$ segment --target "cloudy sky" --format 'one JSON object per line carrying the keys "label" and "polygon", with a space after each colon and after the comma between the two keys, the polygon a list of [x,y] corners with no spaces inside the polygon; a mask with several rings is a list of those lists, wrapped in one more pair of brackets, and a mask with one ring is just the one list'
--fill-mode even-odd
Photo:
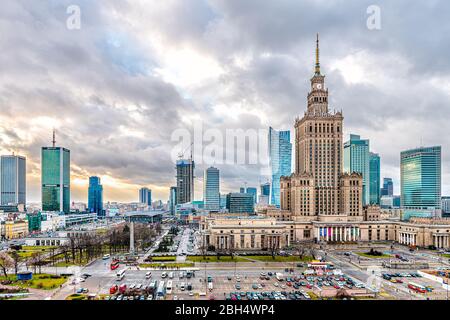
{"label": "cloudy sky", "polygon": [[[28,201],[40,201],[40,147],[50,145],[52,128],[57,130],[57,144],[71,149],[72,200],[87,201],[87,176],[99,175],[104,185],[105,200],[136,201],[140,185],[151,187],[155,198],[168,199],[168,187],[175,183],[173,157],[182,148],[173,141],[172,134],[182,127],[191,130],[194,123],[202,122],[204,128],[224,133],[228,129],[293,129],[294,118],[304,113],[314,59],[315,33],[320,32],[322,69],[330,92],[330,109],[343,109],[345,134],[354,133],[370,139],[371,150],[380,154],[382,161],[382,176],[394,177],[395,190],[398,194],[400,151],[422,145],[442,145],[443,194],[450,194],[450,145],[449,126],[450,96],[449,23],[450,1],[441,0],[418,1],[312,0],[171,0],[159,1],[127,0],[96,1],[88,0],[2,0],[0,15],[0,154],[16,152],[27,157]],[[255,186],[267,179],[261,164],[217,165],[222,175],[222,192],[235,190],[242,185]],[[366,9],[372,4],[380,6],[381,30],[368,30]],[[81,13],[80,29],[67,28],[67,7],[78,5]],[[196,198],[201,199],[203,163],[196,170]],[[195,150],[195,159],[202,153]]]}

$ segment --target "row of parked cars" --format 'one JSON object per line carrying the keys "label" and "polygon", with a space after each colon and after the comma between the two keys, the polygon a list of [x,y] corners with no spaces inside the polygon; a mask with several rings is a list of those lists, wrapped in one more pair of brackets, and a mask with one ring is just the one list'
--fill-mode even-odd
{"label": "row of parked cars", "polygon": [[[382,276],[385,280],[390,280],[388,281],[394,280],[391,278],[418,278],[423,277],[417,273],[408,273],[404,272],[402,273],[383,273]],[[403,282],[399,279],[395,279],[397,280],[395,282],[401,283]]]}
{"label": "row of parked cars", "polygon": [[307,300],[311,299],[310,295],[303,290],[297,290],[299,291],[288,292],[282,291],[260,292],[232,292],[226,295],[226,300],[238,300],[238,301],[247,299],[248,300],[289,300],[287,299],[294,300],[302,300],[306,299]]}
{"label": "row of parked cars", "polygon": [[104,300],[112,300],[123,301],[130,300],[128,301],[139,300],[153,300],[153,295],[137,295],[133,296],[133,295],[128,296],[120,294],[119,295],[105,296]]}

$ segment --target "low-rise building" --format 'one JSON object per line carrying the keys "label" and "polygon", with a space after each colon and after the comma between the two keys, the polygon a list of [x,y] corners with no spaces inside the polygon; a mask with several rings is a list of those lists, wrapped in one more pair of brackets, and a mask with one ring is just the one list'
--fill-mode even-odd
{"label": "low-rise building", "polygon": [[212,246],[217,250],[233,251],[236,250],[267,250],[280,249],[285,246],[289,245],[289,238],[286,226],[279,223],[273,218],[249,216],[223,216],[221,217],[216,216],[212,217],[202,217],[200,224],[200,230],[202,234],[202,245],[208,247]]}
{"label": "low-rise building", "polygon": [[9,220],[5,221],[4,227],[5,229],[5,237],[7,240],[16,239],[22,238],[28,235],[29,231],[28,230],[28,220],[24,219],[22,220]]}

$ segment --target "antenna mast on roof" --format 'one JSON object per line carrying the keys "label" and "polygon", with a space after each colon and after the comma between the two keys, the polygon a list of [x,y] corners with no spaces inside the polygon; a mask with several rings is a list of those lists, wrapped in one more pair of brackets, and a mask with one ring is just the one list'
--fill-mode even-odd
{"label": "antenna mast on roof", "polygon": [[55,147],[56,143],[55,133],[55,129],[53,129],[53,135],[52,142],[52,146]]}

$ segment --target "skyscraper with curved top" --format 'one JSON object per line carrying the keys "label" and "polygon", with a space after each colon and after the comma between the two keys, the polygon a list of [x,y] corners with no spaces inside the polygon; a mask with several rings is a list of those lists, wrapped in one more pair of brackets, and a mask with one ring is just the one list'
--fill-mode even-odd
{"label": "skyscraper with curved top", "polygon": [[424,147],[408,150],[401,152],[401,205],[405,211],[404,218],[407,219],[412,216],[431,216],[437,213],[441,208],[441,146],[434,146],[432,147]]}

